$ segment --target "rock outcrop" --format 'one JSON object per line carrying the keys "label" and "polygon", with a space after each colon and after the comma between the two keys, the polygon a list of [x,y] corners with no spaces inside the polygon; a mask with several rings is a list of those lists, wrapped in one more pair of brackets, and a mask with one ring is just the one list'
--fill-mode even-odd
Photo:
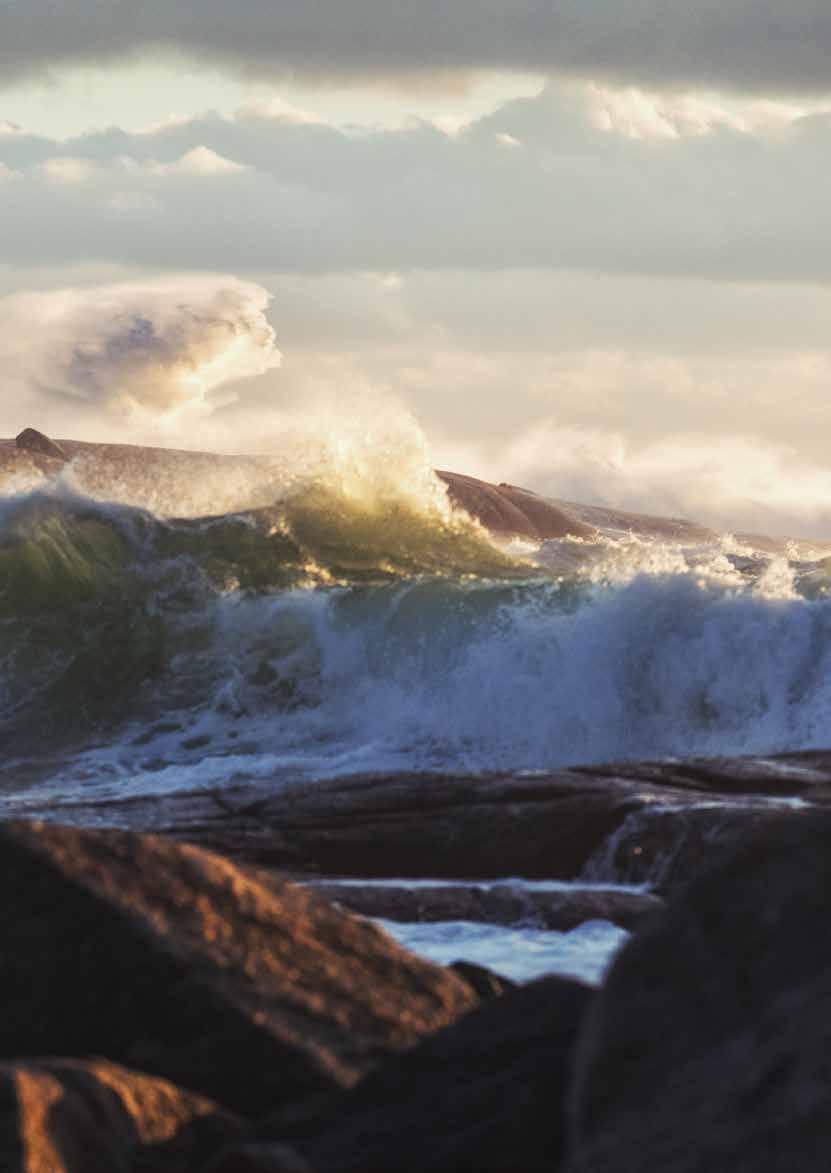
{"label": "rock outcrop", "polygon": [[61,818],[81,824],[109,825],[170,835],[246,861],[307,876],[484,880],[512,876],[549,880],[587,879],[594,883],[652,884],[665,896],[679,890],[717,855],[737,846],[750,830],[787,828],[804,810],[831,806],[831,753],[813,751],[774,758],[709,759],[602,765],[527,774],[353,776],[275,789],[268,780],[188,793],[63,805]]}
{"label": "rock outcrop", "polygon": [[455,505],[463,509],[493,533],[500,536],[516,536],[538,541],[568,537],[585,538],[595,536],[598,531],[560,503],[547,499],[527,490],[503,483],[497,485],[468,476],[439,469],[437,475],[447,485],[450,498]]}
{"label": "rock outcrop", "polygon": [[[261,1137],[271,1132],[283,1155],[288,1144],[317,1173],[481,1173],[554,1173],[559,1166],[564,1136],[564,1101],[574,1043],[593,992],[578,983],[549,977],[505,995],[387,1064],[320,1114],[299,1123],[278,1116],[258,1127]],[[263,1173],[276,1167],[273,1150],[264,1142],[258,1160],[255,1147],[247,1147],[246,1169]],[[210,1173],[237,1173],[233,1150],[218,1161]]]}
{"label": "rock outcrop", "polygon": [[781,1173],[792,1168],[815,1173],[827,1168],[831,1144],[829,1053],[831,1035],[831,818],[814,814],[798,819],[775,836],[761,835],[699,881],[622,950],[590,1012],[579,1047],[575,1084],[571,1097],[571,1150],[568,1173],[699,1173]]}
{"label": "rock outcrop", "polygon": [[471,1009],[478,1001],[472,987],[454,974],[411,955],[369,922],[349,915],[302,888],[273,877],[258,876],[206,851],[156,838],[112,831],[87,831],[33,822],[0,826],[0,935],[4,947],[0,972],[0,1056],[15,1060],[27,1056],[96,1054],[172,1081],[250,1117],[311,1093],[349,1086],[384,1058]]}
{"label": "rock outcrop", "polygon": [[61,445],[41,432],[29,427],[20,432],[15,439],[15,444],[17,449],[52,458],[64,462],[69,458]]}
{"label": "rock outcrop", "polygon": [[0,1064],[0,1167],[6,1173],[132,1173],[137,1169],[160,1173],[196,1169],[242,1130],[239,1122],[203,1097],[185,1091],[165,1081],[98,1060],[47,1059],[14,1064]]}

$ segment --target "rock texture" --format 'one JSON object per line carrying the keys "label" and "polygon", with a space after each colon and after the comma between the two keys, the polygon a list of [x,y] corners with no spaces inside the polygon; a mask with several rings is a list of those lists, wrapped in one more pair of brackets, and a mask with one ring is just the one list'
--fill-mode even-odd
{"label": "rock texture", "polygon": [[[564,1114],[562,1109],[574,1043],[592,992],[578,983],[549,977],[507,994],[390,1062],[319,1115],[298,1123],[276,1118],[260,1127],[260,1133],[272,1132],[281,1146],[289,1145],[317,1173],[470,1173],[551,1173],[558,1168],[563,1146]],[[264,1143],[258,1165],[254,1148],[248,1148],[246,1169],[267,1173],[274,1151]],[[235,1173],[232,1151],[219,1161],[211,1173]]]}
{"label": "rock texture", "polygon": [[602,919],[631,930],[663,905],[660,899],[647,893],[591,888],[536,889],[508,883],[488,885],[464,884],[423,884],[405,886],[393,884],[369,884],[322,881],[313,884],[313,890],[346,908],[366,916],[412,923],[461,920],[502,925],[521,925],[566,932],[587,921]]}
{"label": "rock texture", "polygon": [[48,1059],[0,1066],[0,1167],[6,1173],[129,1173],[140,1168],[150,1173],[197,1168],[242,1129],[239,1122],[205,1098],[187,1092],[167,1082],[100,1060],[80,1061]]}
{"label": "rock texture", "polygon": [[718,853],[737,846],[751,828],[787,829],[804,807],[823,809],[831,803],[831,753],[816,751],[773,758],[722,759],[636,763],[566,769],[534,774],[357,776],[275,789],[269,782],[230,784],[213,791],[61,806],[61,819],[82,824],[106,824],[170,835],[249,861],[303,875],[480,880],[514,877],[657,885],[663,895],[677,891]]}
{"label": "rock texture", "polygon": [[62,447],[43,433],[31,428],[25,428],[15,439],[16,448],[65,462],[68,458],[66,453]]}
{"label": "rock texture", "polygon": [[446,483],[452,501],[472,516],[493,533],[502,536],[518,536],[536,540],[569,537],[590,537],[596,534],[596,529],[580,520],[578,516],[561,503],[546,499],[532,492],[503,483],[496,485],[465,475],[439,470],[437,475]]}
{"label": "rock texture", "polygon": [[591,1011],[579,1047],[576,1081],[571,1100],[571,1154],[567,1173],[710,1173],[715,1170],[763,1173],[827,1169],[831,1145],[831,1077],[827,1060],[831,1033],[831,817],[811,813],[775,836],[761,835],[701,880],[623,949]]}
{"label": "rock texture", "polygon": [[4,944],[0,974],[0,1055],[7,1057],[96,1054],[169,1079],[250,1116],[290,1099],[351,1084],[386,1056],[449,1022],[477,1003],[473,989],[459,977],[408,954],[373,925],[341,911],[296,885],[251,873],[195,847],[114,831],[88,831],[36,823],[15,823],[0,827],[0,938]]}

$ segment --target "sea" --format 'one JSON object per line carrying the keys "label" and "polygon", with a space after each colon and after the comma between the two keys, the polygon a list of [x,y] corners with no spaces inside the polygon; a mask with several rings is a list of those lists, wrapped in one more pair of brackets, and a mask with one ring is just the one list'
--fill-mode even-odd
{"label": "sea", "polygon": [[[383,477],[349,464],[292,468],[286,454],[244,470],[188,466],[149,479],[86,452],[55,473],[28,466],[4,477],[0,499],[0,735],[3,745],[0,799],[5,817],[68,804],[194,790],[253,779],[281,785],[358,773],[532,771],[561,766],[695,755],[767,754],[826,745],[831,701],[831,549],[805,541],[768,542],[727,533],[677,539],[632,532],[612,519],[588,539],[497,539],[449,499],[446,486],[426,467],[406,476],[388,461]],[[550,971],[597,982],[627,933],[595,920],[567,933],[467,923],[385,924],[407,946],[441,962],[467,958],[521,980]]]}

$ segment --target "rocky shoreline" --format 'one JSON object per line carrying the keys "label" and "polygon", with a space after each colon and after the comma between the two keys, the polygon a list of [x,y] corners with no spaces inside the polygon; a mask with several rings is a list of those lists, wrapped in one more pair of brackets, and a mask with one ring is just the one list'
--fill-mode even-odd
{"label": "rocky shoreline", "polygon": [[[0,1071],[5,1092],[0,1168],[23,1173],[203,1173],[360,1173],[364,1171],[680,1171],[818,1169],[827,1146],[824,1005],[830,989],[831,751],[775,758],[657,762],[516,776],[350,778],[269,792],[267,784],[237,784],[222,792],[59,807],[0,825],[0,869],[6,898],[0,985],[5,1011],[0,1027]],[[409,920],[463,919],[563,929],[601,916],[634,932],[600,990],[553,976],[518,987],[472,965],[441,967],[408,953],[364,916]],[[643,885],[628,893],[607,886],[623,880]],[[510,876],[550,881],[512,886]]]}

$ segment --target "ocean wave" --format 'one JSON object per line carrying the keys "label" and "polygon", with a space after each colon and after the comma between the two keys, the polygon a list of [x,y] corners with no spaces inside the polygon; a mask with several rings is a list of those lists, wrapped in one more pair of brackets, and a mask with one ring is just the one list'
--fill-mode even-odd
{"label": "ocean wave", "polygon": [[670,755],[770,752],[822,744],[831,713],[831,608],[828,567],[749,549],[728,540],[686,548],[642,539],[546,542],[534,567],[493,546],[479,527],[400,508],[378,515],[349,499],[313,494],[250,513],[182,522],[53,490],[6,499],[0,510],[0,691],[3,735],[17,754],[19,778],[36,777],[39,760],[65,796],[95,786],[144,789],[216,784],[238,775],[311,776],[358,770],[519,769]]}

